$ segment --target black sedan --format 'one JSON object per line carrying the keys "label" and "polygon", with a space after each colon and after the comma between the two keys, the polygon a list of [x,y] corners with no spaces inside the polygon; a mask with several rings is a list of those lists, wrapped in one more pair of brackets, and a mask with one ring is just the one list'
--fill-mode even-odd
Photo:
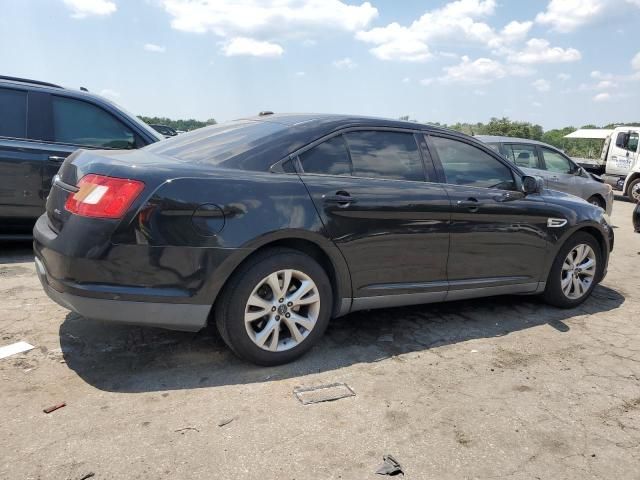
{"label": "black sedan", "polygon": [[35,225],[34,238],[37,272],[48,295],[57,302],[87,318],[194,331],[213,321],[229,347],[242,358],[265,366],[289,362],[310,349],[323,333],[330,318],[359,310],[508,294],[541,295],[551,304],[566,309],[582,303],[605,274],[614,236],[605,212],[576,197],[543,190],[541,179],[524,175],[516,166],[471,137],[443,129],[407,122],[348,116],[279,114],[244,119],[208,127],[134,151],[78,151],[64,161],[47,202],[47,211]]}

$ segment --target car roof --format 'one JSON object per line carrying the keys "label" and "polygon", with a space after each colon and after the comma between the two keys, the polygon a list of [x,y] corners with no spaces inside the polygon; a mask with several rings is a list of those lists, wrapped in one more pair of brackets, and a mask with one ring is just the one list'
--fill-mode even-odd
{"label": "car roof", "polygon": [[357,115],[333,114],[295,113],[270,113],[265,115],[260,115],[241,118],[237,120],[249,120],[276,123],[288,127],[293,127],[299,131],[307,129],[312,130],[316,129],[330,131],[352,126],[360,126],[390,128],[397,128],[430,131],[440,131],[452,134],[460,134],[451,130],[422,123],[385,118]]}
{"label": "car roof", "polygon": [[547,147],[552,149],[557,150],[557,148],[549,144],[539,141],[531,139],[527,139],[515,137],[502,136],[482,135],[476,135],[473,137],[485,143],[501,143],[524,144],[533,144]]}

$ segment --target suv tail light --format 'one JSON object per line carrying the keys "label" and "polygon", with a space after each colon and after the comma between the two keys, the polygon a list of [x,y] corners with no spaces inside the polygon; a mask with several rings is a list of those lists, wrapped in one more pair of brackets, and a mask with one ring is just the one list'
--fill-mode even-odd
{"label": "suv tail light", "polygon": [[139,181],[92,174],[88,174],[80,179],[77,185],[80,190],[66,198],[65,209],[73,214],[89,217],[115,219],[122,218],[128,209],[144,188],[144,183]]}

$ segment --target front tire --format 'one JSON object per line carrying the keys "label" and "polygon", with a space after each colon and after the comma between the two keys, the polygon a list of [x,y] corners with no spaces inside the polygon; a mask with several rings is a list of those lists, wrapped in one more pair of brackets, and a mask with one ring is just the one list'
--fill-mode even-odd
{"label": "front tire", "polygon": [[217,328],[225,342],[240,358],[259,365],[272,366],[290,362],[306,353],[319,339],[326,329],[332,311],[332,293],[330,281],[324,269],[308,255],[293,249],[278,248],[266,250],[252,257],[234,273],[226,286],[216,307],[215,316]]}
{"label": "front tire", "polygon": [[636,178],[628,185],[626,194],[628,198],[632,201],[637,203],[640,202],[640,178]]}
{"label": "front tire", "polygon": [[603,199],[597,195],[593,195],[586,201],[591,204],[599,207],[605,210],[606,205]]}
{"label": "front tire", "polygon": [[590,234],[583,232],[578,232],[567,240],[558,253],[552,266],[543,296],[546,302],[560,308],[572,308],[578,306],[588,298],[601,275],[603,265],[602,254],[597,240]]}

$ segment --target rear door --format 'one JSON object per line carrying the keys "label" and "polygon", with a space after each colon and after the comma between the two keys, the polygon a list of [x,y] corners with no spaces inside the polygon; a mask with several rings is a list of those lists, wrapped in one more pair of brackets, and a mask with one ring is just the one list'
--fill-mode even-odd
{"label": "rear door", "polygon": [[43,205],[40,195],[41,175],[41,158],[38,150],[28,141],[27,132],[28,90],[1,87],[0,92],[0,216],[4,227],[14,223],[20,223],[21,219],[35,218],[41,213]]}
{"label": "rear door", "polygon": [[347,261],[351,274],[354,297],[382,297],[403,294],[423,294],[422,301],[443,299],[446,293],[446,268],[449,244],[448,224],[450,203],[442,185],[433,182],[435,174],[430,158],[423,159],[417,139],[413,132],[381,130],[354,130],[328,138],[300,154],[299,158],[303,173],[301,177],[309,191],[329,237],[335,242]]}
{"label": "rear door", "polygon": [[502,158],[486,149],[459,138],[442,135],[429,135],[429,147],[452,204],[450,249],[447,269],[451,299],[464,290],[511,287],[520,292],[534,291],[540,278],[547,253],[547,219],[544,201],[539,195],[524,196],[517,188],[518,184],[511,169]]}

